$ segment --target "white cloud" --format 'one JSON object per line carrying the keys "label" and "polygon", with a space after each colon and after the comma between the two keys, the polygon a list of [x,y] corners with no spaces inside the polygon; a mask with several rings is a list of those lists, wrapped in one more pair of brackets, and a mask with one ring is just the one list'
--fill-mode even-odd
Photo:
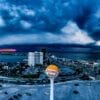
{"label": "white cloud", "polygon": [[95,14],[95,17],[100,18],[100,9],[98,9]]}
{"label": "white cloud", "polygon": [[95,45],[98,46],[100,46],[100,41],[97,41]]}
{"label": "white cloud", "polygon": [[87,44],[95,42],[87,33],[87,32],[84,31],[79,28],[76,23],[75,23],[71,21],[69,21],[66,26],[61,29],[61,30],[64,34],[65,38],[64,37],[65,41],[66,42],[70,43],[83,44]]}
{"label": "white cloud", "polygon": [[31,28],[32,24],[26,21],[22,20],[20,22],[21,26],[25,29],[27,29]]}
{"label": "white cloud", "polygon": [[69,2],[65,2],[64,4],[63,2],[63,6],[67,6],[65,7],[69,6]]}
{"label": "white cloud", "polygon": [[[79,44],[86,44],[95,42],[92,38],[88,36],[88,34],[84,31],[80,30],[76,23],[72,22],[68,22],[68,24],[64,27],[61,29],[61,34],[57,34],[56,32],[56,34],[48,32],[42,33],[38,34],[40,33],[28,34],[15,34],[3,37],[0,38],[0,45],[9,44],[14,44],[29,43],[67,43],[72,44],[70,43]],[[32,25],[30,25],[32,24],[26,21],[22,20],[21,19],[20,23],[24,29],[28,29],[31,28]]]}
{"label": "white cloud", "polygon": [[17,35],[11,35],[3,37],[0,39],[1,40],[0,45],[10,44],[14,44],[27,43],[33,43],[31,42],[35,41],[35,37],[34,36],[36,35],[28,35],[21,34]]}
{"label": "white cloud", "polygon": [[26,6],[21,6],[20,8],[19,6],[19,11],[23,14],[29,16],[35,16],[35,11],[27,8]]}
{"label": "white cloud", "polygon": [[[94,41],[93,39],[89,37],[85,31],[80,30],[76,24],[72,22],[69,22],[66,26],[61,29],[62,34],[55,34],[47,32],[45,33],[37,34],[39,33],[29,34],[17,34],[6,36],[0,39],[0,45],[5,44],[14,44],[29,43],[67,43],[72,44],[70,43],[79,44],[84,44],[93,43]],[[24,28],[29,28],[31,25],[29,23],[22,21],[22,24]],[[96,44],[100,44],[99,42]]]}
{"label": "white cloud", "polygon": [[[75,39],[71,39],[71,37],[66,35],[67,34],[60,35],[62,34],[56,35],[58,34],[46,33],[40,34],[36,33],[38,34],[19,34],[18,36],[18,34],[6,36],[0,39],[0,45],[9,44],[19,44],[24,43],[22,44],[26,43],[24,44],[31,43],[77,43],[75,44],[79,43],[78,44],[81,42],[76,42],[76,39],[75,41],[76,37]],[[84,42],[83,44],[85,44]]]}
{"label": "white cloud", "polygon": [[0,17],[0,27],[4,27],[5,26],[5,22],[3,18],[2,17],[1,15]]}
{"label": "white cloud", "polygon": [[0,39],[0,45],[11,44],[15,44],[28,43],[56,43],[61,42],[60,39],[60,37],[56,35],[49,33],[47,33],[43,35],[41,34],[28,34],[24,35],[26,34],[22,34],[16,35],[18,34],[14,35],[11,35],[3,37]]}
{"label": "white cloud", "polygon": [[47,11],[47,10],[44,6],[40,8],[39,11],[42,12],[42,13]]}
{"label": "white cloud", "polygon": [[35,16],[35,11],[30,9],[26,6],[17,6],[13,4],[10,4],[6,2],[5,3],[1,3],[0,6],[0,10],[7,10],[11,16],[18,17],[20,16],[20,13],[25,15],[28,16]]}

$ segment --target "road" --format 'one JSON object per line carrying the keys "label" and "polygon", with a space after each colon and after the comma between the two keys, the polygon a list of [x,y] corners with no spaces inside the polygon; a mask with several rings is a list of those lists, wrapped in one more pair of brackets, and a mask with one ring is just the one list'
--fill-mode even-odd
{"label": "road", "polygon": [[[56,83],[55,85],[55,89],[54,94],[55,92],[54,100],[100,100],[100,81],[80,81],[76,80],[74,81],[70,81],[62,83]],[[50,96],[49,91],[49,85],[23,85],[7,84],[2,84],[2,87],[0,87],[0,100],[49,100],[49,94]]]}

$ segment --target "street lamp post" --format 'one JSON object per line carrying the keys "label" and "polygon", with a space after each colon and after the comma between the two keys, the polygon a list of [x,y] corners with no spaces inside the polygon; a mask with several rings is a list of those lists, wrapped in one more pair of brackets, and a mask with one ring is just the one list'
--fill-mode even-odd
{"label": "street lamp post", "polygon": [[49,65],[46,69],[45,71],[50,80],[50,100],[54,100],[54,79],[58,76],[59,70],[58,72],[58,67],[55,65]]}

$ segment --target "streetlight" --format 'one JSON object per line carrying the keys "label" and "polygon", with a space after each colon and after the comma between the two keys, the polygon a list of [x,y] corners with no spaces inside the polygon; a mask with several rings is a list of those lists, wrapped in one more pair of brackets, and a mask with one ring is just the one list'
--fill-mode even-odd
{"label": "streetlight", "polygon": [[52,64],[53,65],[49,65],[46,69],[45,71],[50,80],[50,100],[54,100],[54,79],[58,76],[59,72],[59,70],[57,66]]}

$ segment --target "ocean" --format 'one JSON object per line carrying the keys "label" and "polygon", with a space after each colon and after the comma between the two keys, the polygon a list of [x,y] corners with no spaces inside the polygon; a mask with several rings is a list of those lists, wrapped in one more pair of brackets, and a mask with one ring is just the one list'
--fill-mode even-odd
{"label": "ocean", "polygon": [[23,62],[24,59],[27,59],[27,56],[23,56],[19,55],[21,56],[17,55],[6,55],[2,54],[4,55],[0,54],[0,62]]}
{"label": "ocean", "polygon": [[[67,52],[51,52],[50,54],[54,55],[60,58],[65,58],[73,60],[85,60],[92,61],[96,61],[100,60],[100,53],[75,53],[71,52],[73,53],[69,52],[71,53]],[[2,54],[4,55],[0,54],[0,62],[23,62],[23,60],[28,58],[28,56],[26,55],[6,55]]]}
{"label": "ocean", "polygon": [[100,53],[77,53],[79,52],[75,53],[71,52],[73,53],[69,52],[71,53],[67,52],[62,52],[58,53],[60,52],[55,52],[54,54],[59,57],[64,58],[75,60],[85,60],[92,61],[96,61],[100,60]]}
{"label": "ocean", "polygon": [[17,54],[18,53],[22,53],[25,52],[26,54],[26,55],[22,56],[24,55],[1,55],[0,53],[0,63],[1,61],[6,62],[10,62],[23,61],[23,60],[28,58],[27,56],[27,53],[31,51],[32,52],[36,51],[40,51],[44,49],[45,49],[46,52],[48,53],[48,52],[53,55],[56,55],[58,57],[70,59],[75,60],[91,60],[95,61],[100,60],[100,46],[86,45],[77,45],[69,44],[71,45],[65,44],[30,44],[30,45],[28,44],[26,45],[6,45],[0,46],[0,49],[7,49],[5,48],[12,49],[16,49]]}

